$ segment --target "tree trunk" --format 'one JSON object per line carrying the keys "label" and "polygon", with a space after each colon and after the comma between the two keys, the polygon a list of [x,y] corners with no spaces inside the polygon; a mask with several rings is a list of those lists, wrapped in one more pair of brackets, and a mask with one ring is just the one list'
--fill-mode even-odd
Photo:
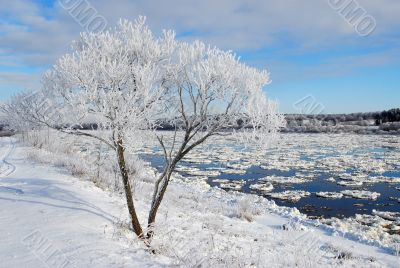
{"label": "tree trunk", "polygon": [[119,166],[123,181],[125,192],[128,209],[131,219],[132,226],[136,235],[140,238],[143,239],[143,232],[137,216],[137,214],[134,205],[133,196],[130,183],[127,169],[125,159],[123,144],[121,139],[118,139],[117,149],[118,161]]}
{"label": "tree trunk", "polygon": [[148,222],[148,227],[149,229],[146,236],[147,239],[151,239],[153,237],[154,233],[153,229],[152,228],[154,225],[157,213],[160,205],[163,199],[165,193],[172,174],[173,170],[170,166],[168,170],[168,171],[165,175],[162,182],[161,188],[152,205],[149,213]]}

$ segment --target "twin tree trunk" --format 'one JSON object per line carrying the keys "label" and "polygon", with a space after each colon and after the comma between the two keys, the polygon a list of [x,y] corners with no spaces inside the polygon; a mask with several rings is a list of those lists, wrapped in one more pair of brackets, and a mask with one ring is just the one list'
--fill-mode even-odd
{"label": "twin tree trunk", "polygon": [[173,171],[173,169],[171,166],[167,166],[167,171],[164,176],[162,182],[161,188],[159,192],[156,196],[152,203],[148,219],[148,226],[149,230],[148,230],[146,238],[149,239],[153,238],[154,233],[153,229],[157,213],[158,210],[165,193]]}
{"label": "twin tree trunk", "polygon": [[178,153],[171,162],[167,162],[167,165],[162,176],[155,186],[155,191],[148,217],[148,229],[146,235],[144,235],[143,230],[138,219],[134,204],[131,186],[130,184],[128,170],[126,166],[125,155],[125,151],[122,138],[118,135],[117,149],[118,161],[124,185],[127,203],[133,229],[136,234],[139,238],[144,240],[145,244],[150,247],[151,238],[153,237],[154,233],[153,229],[157,213],[163,199],[171,177],[176,165],[189,151],[212,135],[212,131],[186,148],[187,144],[190,139],[190,131],[186,131],[184,143],[182,145]]}
{"label": "twin tree trunk", "polygon": [[[143,230],[139,221],[136,210],[134,204],[133,196],[130,182],[128,170],[126,164],[125,155],[125,151],[122,139],[119,139],[117,145],[117,152],[118,162],[124,186],[125,193],[128,209],[130,215],[131,221],[132,226],[135,233],[140,239],[151,239],[154,233],[151,227],[154,226],[156,215],[162,200],[167,188],[173,169],[169,167],[168,171],[165,175],[159,192],[151,206],[148,219],[148,225],[149,229],[145,238]],[[149,245],[149,241],[146,241],[146,245]]]}
{"label": "twin tree trunk", "polygon": [[139,221],[137,215],[134,204],[132,191],[125,159],[125,150],[123,146],[122,139],[118,139],[117,150],[118,162],[124,186],[124,187],[126,198],[128,208],[131,219],[132,226],[136,235],[140,238],[144,238],[143,231]]}

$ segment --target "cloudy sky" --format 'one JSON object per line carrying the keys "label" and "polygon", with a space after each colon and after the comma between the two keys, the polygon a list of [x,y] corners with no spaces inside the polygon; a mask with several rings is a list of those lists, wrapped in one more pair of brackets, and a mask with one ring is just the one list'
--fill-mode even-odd
{"label": "cloudy sky", "polygon": [[[288,113],[305,112],[297,102],[304,98],[313,105],[320,107],[327,113],[374,111],[400,107],[400,1],[396,0],[217,0],[61,0],[0,0],[0,101],[23,89],[34,89],[40,86],[40,75],[54,63],[59,56],[69,51],[71,42],[79,37],[79,33],[88,29],[90,20],[82,21],[73,12],[74,5],[91,6],[98,17],[107,22],[107,27],[114,27],[120,18],[135,19],[139,15],[145,15],[153,31],[158,34],[164,29],[174,29],[179,39],[186,40],[199,39],[221,48],[235,51],[247,64],[260,68],[269,69],[273,83],[264,89],[270,97],[280,102],[282,111]],[[347,19],[339,13],[349,4],[348,10],[358,6],[362,12],[359,18]],[[377,23],[373,31],[369,34],[372,22]]]}

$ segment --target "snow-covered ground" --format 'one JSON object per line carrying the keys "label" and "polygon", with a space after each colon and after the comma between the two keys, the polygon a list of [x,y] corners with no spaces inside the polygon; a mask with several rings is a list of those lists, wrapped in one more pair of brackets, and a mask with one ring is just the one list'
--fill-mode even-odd
{"label": "snow-covered ground", "polygon": [[[0,184],[0,267],[121,267],[158,266],[156,260],[149,258],[147,253],[135,247],[130,247],[129,242],[119,239],[117,223],[120,216],[124,213],[123,202],[96,187],[90,182],[77,179],[62,171],[46,166],[40,165],[26,159],[26,148],[14,147],[14,142],[8,138],[0,138],[0,157],[2,169]],[[3,167],[10,164],[15,168]],[[13,173],[8,172],[15,169]]]}
{"label": "snow-covered ground", "polygon": [[[387,248],[370,245],[358,241],[356,236],[349,236],[325,226],[317,226],[319,221],[309,220],[295,209],[276,206],[274,202],[258,196],[234,192],[230,193],[220,189],[207,187],[204,183],[188,183],[178,180],[172,182],[159,212],[153,245],[158,254],[151,255],[129,230],[124,199],[117,193],[98,188],[89,180],[73,177],[61,162],[54,166],[60,156],[23,146],[10,138],[0,138],[0,267],[163,267],[168,266],[201,267],[338,267],[400,267],[400,258]],[[141,221],[145,220],[151,189],[151,179],[136,183],[136,201]],[[42,164],[29,159],[33,152]]]}

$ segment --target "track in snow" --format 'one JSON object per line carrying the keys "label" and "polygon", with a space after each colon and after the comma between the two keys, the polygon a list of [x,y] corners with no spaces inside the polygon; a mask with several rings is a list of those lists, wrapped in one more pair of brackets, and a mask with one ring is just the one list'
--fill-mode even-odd
{"label": "track in snow", "polygon": [[16,168],[14,165],[7,161],[8,158],[11,154],[15,148],[15,144],[12,138],[7,137],[9,138],[0,138],[0,146],[1,144],[0,151],[0,178],[8,177],[9,176],[13,173],[15,172]]}

